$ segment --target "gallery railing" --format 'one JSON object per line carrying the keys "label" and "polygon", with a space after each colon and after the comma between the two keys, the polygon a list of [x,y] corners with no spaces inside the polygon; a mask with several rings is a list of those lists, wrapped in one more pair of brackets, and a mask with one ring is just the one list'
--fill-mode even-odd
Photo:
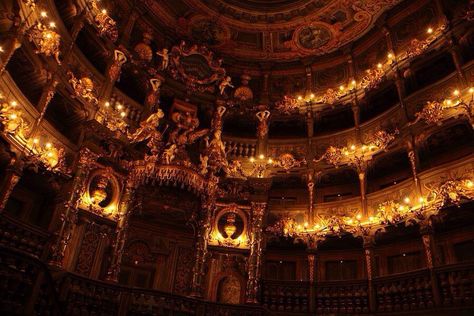
{"label": "gallery railing", "polygon": [[[371,296],[369,292],[369,280],[343,281],[326,281],[316,282],[312,285],[305,281],[284,281],[266,280],[262,282],[261,305],[274,313],[282,315],[286,313],[315,313],[319,315],[378,314],[391,314],[429,313],[442,310],[446,311],[453,310],[474,311],[474,262],[456,264],[433,268],[432,272],[428,269],[417,270],[412,272],[374,278],[372,288],[375,293]],[[370,301],[372,296],[375,301],[372,305]],[[373,306],[373,311],[369,306]]]}
{"label": "gallery railing", "polygon": [[0,246],[0,315],[113,315],[145,316],[150,315],[185,315],[212,316],[217,315],[234,316],[263,316],[269,314],[264,308],[259,306],[235,305],[221,304],[188,297],[180,296],[158,291],[126,287],[115,284],[93,280],[75,274],[62,271],[50,271],[48,266],[32,254],[23,251]]}

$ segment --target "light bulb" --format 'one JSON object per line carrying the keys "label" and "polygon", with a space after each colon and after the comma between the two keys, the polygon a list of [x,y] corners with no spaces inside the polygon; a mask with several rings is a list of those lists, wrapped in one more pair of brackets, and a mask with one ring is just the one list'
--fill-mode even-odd
{"label": "light bulb", "polygon": [[266,157],[262,154],[260,154],[259,157],[259,159],[263,159],[262,160]]}
{"label": "light bulb", "polygon": [[433,30],[430,26],[427,30],[428,35],[429,34],[432,34],[433,32]]}
{"label": "light bulb", "polygon": [[380,62],[377,66],[378,69],[381,69],[382,68],[382,64]]}
{"label": "light bulb", "polygon": [[410,203],[410,198],[409,197],[405,197],[404,200],[405,203]]}

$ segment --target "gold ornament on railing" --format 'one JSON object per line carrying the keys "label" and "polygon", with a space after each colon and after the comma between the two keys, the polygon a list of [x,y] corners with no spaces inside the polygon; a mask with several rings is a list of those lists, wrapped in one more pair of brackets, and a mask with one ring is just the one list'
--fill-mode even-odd
{"label": "gold ornament on railing", "polygon": [[25,139],[29,132],[29,127],[27,123],[22,116],[22,112],[16,101],[12,101],[9,103],[5,101],[0,99],[0,121],[3,127],[3,131],[6,133],[12,134],[22,139]]}
{"label": "gold ornament on railing", "polygon": [[435,29],[431,28],[433,27],[428,27],[426,32],[428,36],[426,39],[420,40],[415,38],[411,41],[409,46],[406,52],[407,58],[412,58],[420,55],[429,48],[432,43],[446,30],[446,25],[442,25]]}
{"label": "gold ornament on railing", "polygon": [[129,125],[124,121],[127,115],[123,104],[117,102],[113,107],[111,103],[107,101],[101,109],[100,107],[97,118],[99,122],[105,125],[110,131],[115,132],[119,132],[126,135]]}
{"label": "gold ornament on railing", "polygon": [[299,107],[297,100],[288,96],[284,96],[283,99],[275,104],[275,109],[284,115],[288,115],[299,112],[298,111]]}
{"label": "gold ornament on railing", "polygon": [[428,101],[421,111],[415,114],[416,119],[409,124],[412,125],[420,121],[424,121],[428,124],[435,124],[440,125],[446,118],[450,117],[449,111],[454,111],[454,114],[461,114],[467,117],[471,125],[474,129],[474,87],[472,87],[463,92],[457,89],[452,92],[452,98],[448,98],[441,101]]}
{"label": "gold ornament on railing", "polygon": [[56,32],[54,30],[56,26],[54,22],[47,23],[42,21],[47,17],[47,13],[44,11],[40,13],[41,21],[39,20],[35,23],[28,34],[30,41],[35,43],[38,48],[36,51],[37,54],[42,54],[49,57],[50,56],[54,57],[58,64],[61,64],[60,60],[59,60],[61,36]]}
{"label": "gold ornament on railing", "polygon": [[69,70],[68,74],[70,78],[69,81],[73,89],[76,96],[80,97],[89,102],[95,105],[99,104],[98,103],[98,99],[95,95],[94,88],[94,83],[88,76],[84,76],[78,80],[73,73]]}
{"label": "gold ornament on railing", "polygon": [[381,63],[379,63],[375,69],[368,69],[366,70],[366,74],[361,80],[360,84],[360,88],[364,89],[368,89],[368,90],[377,88],[382,81],[385,75],[385,72]]}
{"label": "gold ornament on railing", "polygon": [[391,133],[384,131],[377,131],[368,143],[357,146],[357,144],[339,148],[331,145],[319,159],[315,159],[314,162],[319,162],[324,160],[328,163],[333,165],[336,167],[346,164],[358,166],[362,163],[371,159],[373,155],[387,148],[389,144],[393,141],[398,133],[398,129]]}
{"label": "gold ornament on railing", "polygon": [[12,137],[23,149],[31,165],[36,166],[42,165],[48,170],[57,172],[68,173],[64,164],[65,154],[64,148],[60,147],[58,148],[49,141],[43,141],[42,143],[38,137],[30,138],[30,129],[28,124],[24,117],[24,111],[16,101],[7,102],[1,95],[0,97],[0,124],[4,133],[8,136]]}
{"label": "gold ornament on railing", "polygon": [[65,152],[63,148],[56,146],[50,142],[41,142],[39,138],[36,137],[28,140],[26,144],[26,148],[28,149],[27,154],[29,158],[33,165],[43,165],[47,170],[55,172],[61,172],[65,173],[69,171],[67,171],[65,165]]}
{"label": "gold ornament on railing", "polygon": [[98,5],[96,0],[92,0],[91,3],[92,10],[91,10],[94,17],[94,22],[99,31],[99,35],[103,37],[109,38],[114,43],[118,38],[118,30],[116,21],[111,18],[108,14],[107,9],[99,9]]}
{"label": "gold ornament on railing", "polygon": [[433,216],[437,215],[441,209],[449,203],[459,206],[463,200],[470,200],[474,199],[474,183],[471,178],[465,177],[463,178],[451,179],[430,188],[427,197],[420,197],[416,203],[412,203],[410,199],[406,197],[401,201],[387,201],[379,205],[374,215],[364,218],[359,212],[355,216],[339,217],[336,216],[326,217],[321,216],[316,218],[313,226],[310,226],[307,221],[303,224],[298,224],[296,220],[287,215],[283,217],[271,226],[267,227],[266,231],[271,234],[278,236],[290,237],[296,240],[311,241],[320,240],[329,236],[342,236],[347,234],[351,234],[355,237],[368,237],[373,236],[380,231],[385,231],[387,227],[400,224],[409,225],[420,223],[426,223]]}
{"label": "gold ornament on railing", "polygon": [[386,61],[382,62],[367,70],[363,78],[358,82],[352,78],[345,85],[341,85],[337,88],[335,87],[329,88],[320,95],[316,95],[310,91],[306,96],[291,97],[293,96],[284,96],[282,101],[276,103],[276,109],[286,115],[290,109],[293,112],[297,112],[300,107],[310,106],[316,104],[324,104],[333,105],[342,98],[348,96],[353,93],[357,93],[358,90],[371,90],[377,88],[387,74],[394,69],[393,64],[411,59],[421,54],[429,48],[436,40],[442,36],[446,29],[446,25],[442,25],[435,29],[431,27],[427,27],[427,38],[422,40],[417,39],[413,39],[406,51],[397,56],[392,52],[388,52]]}

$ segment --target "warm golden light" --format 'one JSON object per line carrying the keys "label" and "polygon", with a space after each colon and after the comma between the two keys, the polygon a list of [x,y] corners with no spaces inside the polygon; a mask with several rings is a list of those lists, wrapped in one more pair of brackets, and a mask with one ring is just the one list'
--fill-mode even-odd
{"label": "warm golden light", "polygon": [[405,196],[404,201],[406,204],[410,203],[410,198],[408,197],[406,197]]}
{"label": "warm golden light", "polygon": [[262,154],[260,154],[259,157],[259,159],[263,159],[262,160],[266,157]]}
{"label": "warm golden light", "polygon": [[388,53],[387,57],[389,58],[387,59],[393,59],[393,57],[394,57],[392,53]]}
{"label": "warm golden light", "polygon": [[459,96],[460,95],[460,91],[456,89],[456,90],[453,91],[453,95],[455,96]]}
{"label": "warm golden light", "polygon": [[383,65],[380,63],[378,65],[377,63],[377,68],[380,69],[381,69]]}
{"label": "warm golden light", "polygon": [[433,32],[433,28],[429,27],[427,30],[428,35],[429,34],[432,34]]}

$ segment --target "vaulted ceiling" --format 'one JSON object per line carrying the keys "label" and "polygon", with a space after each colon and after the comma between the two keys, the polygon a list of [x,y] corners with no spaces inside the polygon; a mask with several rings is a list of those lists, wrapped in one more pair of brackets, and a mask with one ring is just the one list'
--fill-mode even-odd
{"label": "vaulted ceiling", "polygon": [[168,1],[161,0],[157,1],[144,1],[146,7],[164,27],[171,28],[181,36],[190,38],[195,42],[209,46],[221,54],[237,58],[259,61],[291,60],[330,53],[359,38],[373,27],[376,20],[384,12],[398,4],[402,0],[367,0],[363,1],[343,0],[199,0],[178,0]]}

